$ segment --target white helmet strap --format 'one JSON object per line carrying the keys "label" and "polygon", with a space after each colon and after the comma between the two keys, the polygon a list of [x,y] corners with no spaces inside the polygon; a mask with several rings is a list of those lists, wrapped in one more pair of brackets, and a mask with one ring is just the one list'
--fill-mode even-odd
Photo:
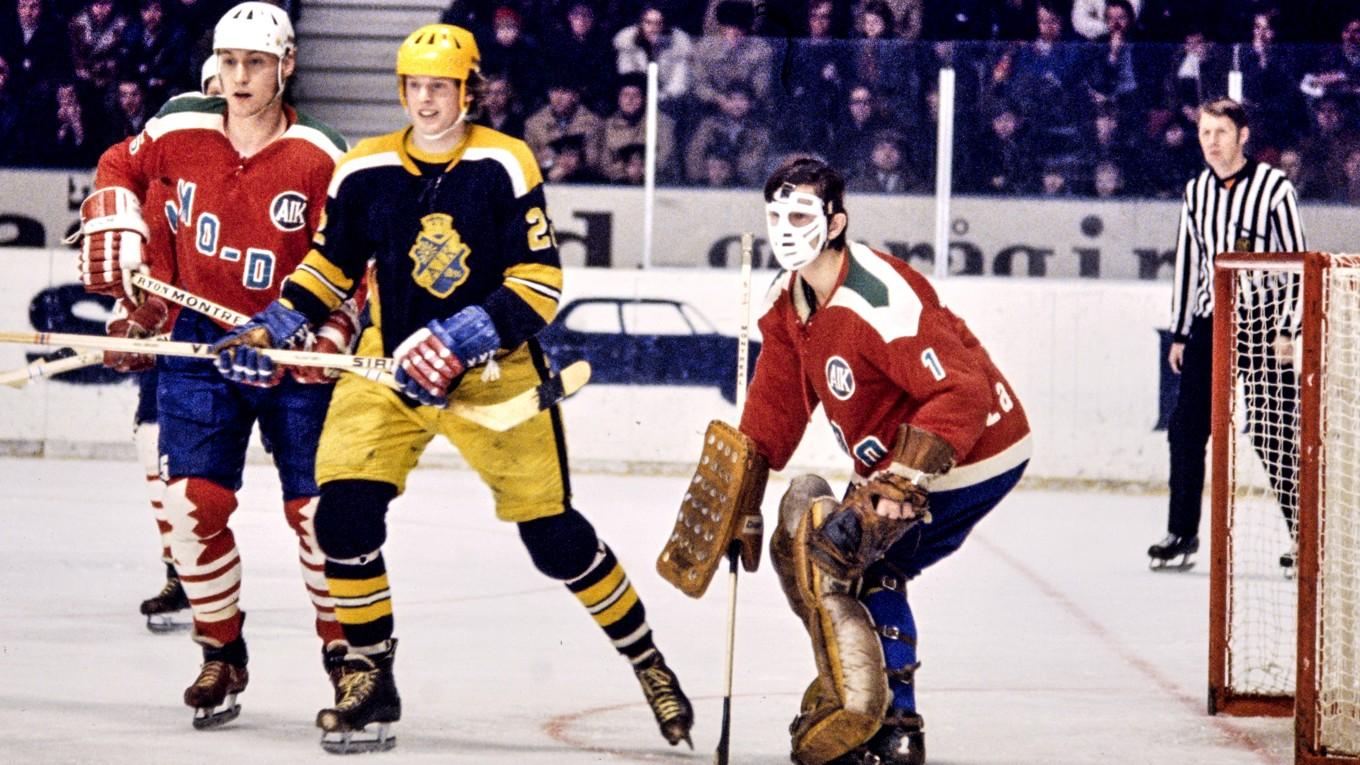
{"label": "white helmet strap", "polygon": [[[773,253],[782,268],[791,271],[804,267],[818,256],[828,242],[828,219],[824,201],[814,194],[796,190],[792,184],[784,184],[773,194],[773,199],[766,204],[769,241]],[[796,214],[800,218],[810,215],[810,220],[798,226],[791,220]]]}

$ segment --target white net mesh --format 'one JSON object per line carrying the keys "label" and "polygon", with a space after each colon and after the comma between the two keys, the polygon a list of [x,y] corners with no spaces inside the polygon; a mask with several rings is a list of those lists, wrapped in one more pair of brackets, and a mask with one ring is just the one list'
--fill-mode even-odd
{"label": "white net mesh", "polygon": [[1228,446],[1229,472],[1228,542],[1229,546],[1227,691],[1238,696],[1292,696],[1295,687],[1297,590],[1292,568],[1295,546],[1292,533],[1298,505],[1298,395],[1291,337],[1297,324],[1299,272],[1297,265],[1291,270],[1274,267],[1231,271],[1237,285],[1234,327],[1236,351],[1232,363],[1234,394],[1230,406],[1235,437]]}
{"label": "white net mesh", "polygon": [[1319,522],[1320,529],[1318,595],[1317,713],[1319,724],[1319,744],[1328,753],[1360,755],[1360,583],[1360,256],[1336,256],[1323,284],[1323,310],[1325,318],[1321,399],[1323,448]]}

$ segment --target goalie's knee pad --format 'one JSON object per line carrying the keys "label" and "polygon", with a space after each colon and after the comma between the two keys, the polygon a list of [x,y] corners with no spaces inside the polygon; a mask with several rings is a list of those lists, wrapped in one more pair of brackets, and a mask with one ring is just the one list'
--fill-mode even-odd
{"label": "goalie's knee pad", "polygon": [[877,731],[890,702],[882,648],[868,611],[853,595],[858,582],[834,579],[816,567],[808,554],[808,537],[838,505],[826,481],[816,476],[796,477],[781,500],[779,524],[770,541],[770,557],[792,609],[801,617],[811,638],[819,675],[805,694],[799,714],[791,726],[792,758],[803,765],[822,765],[862,745]]}
{"label": "goalie's knee pad", "polygon": [[600,545],[595,530],[588,520],[576,510],[569,508],[566,512],[517,524],[519,534],[537,569],[550,578],[563,581],[577,577],[589,568]]}
{"label": "goalie's knee pad", "polygon": [[363,480],[336,480],[320,486],[320,495],[313,522],[317,543],[327,557],[335,559],[350,559],[380,548],[385,541],[386,535],[385,517],[389,503],[398,493],[395,485],[383,482]]}

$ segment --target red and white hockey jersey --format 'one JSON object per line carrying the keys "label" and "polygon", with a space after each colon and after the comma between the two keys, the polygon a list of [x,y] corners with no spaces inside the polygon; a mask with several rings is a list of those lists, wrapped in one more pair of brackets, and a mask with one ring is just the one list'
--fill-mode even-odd
{"label": "red and white hockey jersey", "polygon": [[954,446],[956,467],[930,485],[932,491],[960,488],[984,481],[1017,466],[1030,457],[1030,429],[1024,410],[1008,383],[966,324],[942,304],[927,279],[904,262],[858,243],[850,243],[837,286],[827,304],[814,311],[804,282],[793,273],[780,274],[767,299],[767,309],[758,322],[764,339],[739,429],[753,439],[775,470],[784,468],[801,440],[815,406],[821,402],[838,442],[854,459],[855,472],[865,477],[889,464],[898,426],[906,422],[941,437]]}
{"label": "red and white hockey jersey", "polygon": [[[121,186],[131,189],[144,202],[143,214],[154,228],[153,217],[163,217],[170,229],[169,252],[153,243],[148,254],[152,276],[247,315],[255,314],[278,296],[281,282],[307,254],[325,207],[327,189],[336,161],[346,148],[343,140],[328,127],[286,108],[289,124],[283,135],[252,156],[243,160],[224,133],[226,103],[220,98],[185,95],[171,100],[140,134],[109,148],[99,160],[95,187]],[[147,201],[165,200],[159,209],[149,209]]]}

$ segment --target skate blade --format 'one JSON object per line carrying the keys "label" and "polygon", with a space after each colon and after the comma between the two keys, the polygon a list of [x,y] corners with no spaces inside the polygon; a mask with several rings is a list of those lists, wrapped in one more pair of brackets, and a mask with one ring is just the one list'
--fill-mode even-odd
{"label": "skate blade", "polygon": [[386,751],[393,749],[396,745],[396,736],[391,732],[389,723],[375,723],[363,729],[327,731],[321,736],[321,747],[329,753],[342,755]]}
{"label": "skate blade", "polygon": [[236,703],[236,694],[230,694],[221,706],[212,709],[204,707],[196,708],[193,723],[195,729],[204,730],[218,727],[237,718],[240,712],[240,705]]}
{"label": "skate blade", "polygon": [[[187,610],[181,611],[147,615],[146,628],[154,634],[167,634],[188,631],[193,627],[192,617]],[[182,619],[177,619],[176,616],[182,616]]]}
{"label": "skate blade", "polygon": [[1151,571],[1155,572],[1176,573],[1189,571],[1193,569],[1195,565],[1195,561],[1191,560],[1182,560],[1179,564],[1169,560],[1163,561],[1154,559],[1149,562],[1149,567]]}

